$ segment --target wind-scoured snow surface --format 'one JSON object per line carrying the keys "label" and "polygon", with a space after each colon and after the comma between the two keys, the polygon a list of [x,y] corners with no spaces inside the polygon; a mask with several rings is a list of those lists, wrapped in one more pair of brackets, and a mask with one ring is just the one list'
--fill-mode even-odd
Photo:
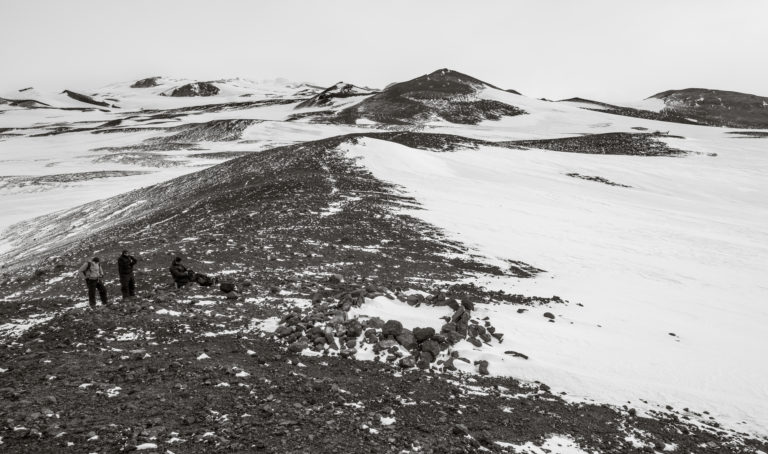
{"label": "wind-scoured snow surface", "polygon": [[[700,138],[719,159],[700,154],[686,159],[580,155],[536,150],[512,150],[490,147],[440,154],[368,138],[346,149],[380,179],[400,185],[405,193],[416,198],[425,209],[409,213],[438,227],[494,262],[515,258],[549,271],[532,279],[503,278],[482,283],[516,294],[556,296],[585,305],[556,307],[556,323],[543,323],[544,307],[520,314],[502,307],[480,308],[509,339],[497,348],[474,351],[468,342],[462,356],[491,361],[491,373],[540,380],[575,396],[643,406],[639,399],[709,412],[737,426],[768,431],[768,362],[760,360],[765,354],[768,289],[768,211],[764,196],[768,190],[768,157],[757,148],[737,148],[719,131],[705,130]],[[567,172],[593,173],[632,187],[627,189],[568,177]],[[504,360],[508,348],[531,356],[525,363]]]}

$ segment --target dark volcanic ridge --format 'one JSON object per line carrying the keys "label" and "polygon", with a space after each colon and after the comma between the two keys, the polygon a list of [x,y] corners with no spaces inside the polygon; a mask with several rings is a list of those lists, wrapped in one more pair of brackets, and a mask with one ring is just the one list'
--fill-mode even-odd
{"label": "dark volcanic ridge", "polygon": [[687,116],[698,124],[742,128],[768,128],[768,97],[730,91],[693,88],[679,90],[669,90],[650,97],[663,100],[666,106],[664,110]]}
{"label": "dark volcanic ridge", "polygon": [[149,173],[145,171],[135,171],[118,170],[114,171],[98,171],[36,176],[0,176],[0,189],[35,187],[44,188],[55,187],[62,184],[74,183],[96,179],[121,177],[139,175]]}
{"label": "dark volcanic ridge", "polygon": [[584,109],[617,115],[643,119],[660,121],[695,125],[700,124],[682,113],[671,110],[665,109],[659,112],[614,105],[582,98],[576,97],[557,101],[560,102],[575,102],[593,105],[594,108],[581,107]]}
{"label": "dark volcanic ridge", "polygon": [[690,152],[670,147],[659,139],[667,137],[681,138],[682,137],[656,133],[605,133],[603,134],[594,134],[575,137],[556,139],[529,140],[508,142],[508,143],[528,148],[538,148],[561,152],[568,152],[598,154],[648,156],[681,156]]}
{"label": "dark volcanic ridge", "polygon": [[111,105],[108,103],[103,101],[99,101],[89,96],[78,93],[68,90],[64,90],[62,93],[75,100],[83,103],[90,104],[101,107],[105,107],[109,108],[112,107],[118,107],[115,105]]}

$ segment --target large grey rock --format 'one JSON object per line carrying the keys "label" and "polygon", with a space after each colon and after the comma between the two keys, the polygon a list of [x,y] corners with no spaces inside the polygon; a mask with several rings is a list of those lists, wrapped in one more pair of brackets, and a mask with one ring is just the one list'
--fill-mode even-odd
{"label": "large grey rock", "polygon": [[407,329],[402,329],[401,333],[396,337],[397,342],[401,345],[407,349],[411,349],[417,347],[417,340],[413,332]]}
{"label": "large grey rock", "polygon": [[432,338],[435,334],[435,329],[430,327],[422,328],[418,327],[413,329],[413,334],[415,337],[417,342],[421,343]]}
{"label": "large grey rock", "polygon": [[382,335],[386,337],[387,336],[391,336],[395,338],[402,332],[403,328],[402,323],[396,320],[388,320],[382,327]]}

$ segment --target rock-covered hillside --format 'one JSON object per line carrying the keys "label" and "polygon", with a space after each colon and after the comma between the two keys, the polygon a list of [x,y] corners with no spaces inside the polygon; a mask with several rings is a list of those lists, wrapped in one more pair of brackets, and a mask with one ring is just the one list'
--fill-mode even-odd
{"label": "rock-covered hillside", "polygon": [[447,69],[442,69],[432,73],[404,82],[393,84],[356,105],[345,109],[338,114],[339,120],[352,123],[362,119],[389,124],[405,124],[437,118],[454,123],[467,124],[476,124],[483,120],[496,120],[504,116],[512,116],[526,114],[523,109],[494,100],[484,98],[479,94],[483,88],[496,88],[489,84],[469,76]]}
{"label": "rock-covered hillside", "polygon": [[[66,448],[95,450],[182,449],[186,452],[264,451],[286,452],[354,450],[376,452],[445,452],[506,451],[513,445],[535,452],[559,444],[606,452],[642,452],[675,448],[706,453],[749,452],[766,445],[717,426],[688,423],[681,413],[638,414],[637,409],[568,403],[543,384],[488,377],[488,361],[471,362],[454,351],[454,343],[467,340],[481,350],[492,344],[507,345],[509,361],[528,362],[527,353],[514,350],[514,335],[494,330],[494,320],[473,316],[480,306],[501,305],[519,313],[539,311],[542,326],[554,322],[558,306],[572,304],[557,297],[536,298],[491,291],[460,283],[468,276],[509,274],[528,278],[541,271],[517,261],[504,270],[476,260],[463,245],[450,242],[436,229],[397,210],[415,203],[350,160],[338,147],[359,138],[341,137],[270,150],[102,202],[40,225],[43,244],[54,235],[54,225],[65,226],[85,216],[114,212],[112,219],[69,241],[57,241],[4,274],[1,290],[3,297],[4,348],[0,351],[3,442],[8,449],[53,452]],[[72,303],[83,287],[70,271],[92,252],[105,258],[114,307],[91,311]],[[139,257],[139,298],[125,302],[116,300],[114,252],[126,248]],[[441,329],[415,325],[394,315],[389,319],[361,315],[366,306],[388,302],[408,310],[440,311],[448,315]],[[169,290],[167,265],[178,254],[194,269],[219,279],[215,286]],[[480,376],[456,374],[457,368]]]}
{"label": "rock-covered hillside", "polygon": [[691,120],[705,125],[722,126],[738,128],[768,128],[768,97],[759,96],[731,91],[697,88],[689,88],[680,90],[670,90],[655,94],[650,98],[662,100],[666,106],[662,110],[685,116]]}

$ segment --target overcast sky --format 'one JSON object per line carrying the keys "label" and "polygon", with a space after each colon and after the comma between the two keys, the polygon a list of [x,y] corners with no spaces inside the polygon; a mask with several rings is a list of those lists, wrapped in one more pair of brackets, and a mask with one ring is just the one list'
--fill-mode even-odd
{"label": "overcast sky", "polygon": [[111,83],[158,75],[206,80],[225,77],[263,79],[279,77],[328,85],[340,80],[380,88],[391,82],[410,79],[446,66],[504,88],[513,88],[531,96],[555,99],[578,96],[608,100],[637,100],[670,88],[704,87],[740,91],[768,96],[768,59],[764,48],[768,40],[768,0],[644,0],[640,1],[592,0],[481,1],[425,0],[304,0],[254,1],[140,0],[120,1],[90,0],[0,0],[0,91],[29,87],[90,90]]}

